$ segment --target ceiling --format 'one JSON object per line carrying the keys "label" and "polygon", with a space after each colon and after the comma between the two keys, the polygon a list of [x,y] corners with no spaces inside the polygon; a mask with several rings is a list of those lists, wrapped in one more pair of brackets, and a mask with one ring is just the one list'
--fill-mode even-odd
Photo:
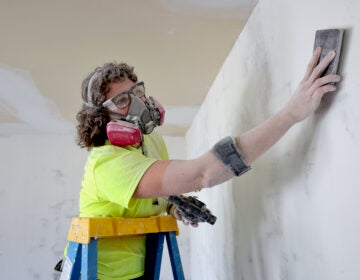
{"label": "ceiling", "polygon": [[[97,66],[109,61],[126,62],[134,66],[140,80],[144,80],[148,95],[154,96],[166,107],[166,125],[160,128],[160,133],[165,135],[182,136],[186,131],[194,115],[201,104],[218,72],[242,29],[255,4],[253,0],[224,0],[220,1],[210,0],[102,0],[35,0],[31,1],[19,0],[2,0],[0,4],[0,33],[2,37],[0,57],[0,64],[28,72],[42,96],[55,104],[63,118],[75,124],[75,114],[81,106],[80,87],[83,78]],[[11,121],[22,121],[15,111],[8,110],[0,112],[0,122]]]}

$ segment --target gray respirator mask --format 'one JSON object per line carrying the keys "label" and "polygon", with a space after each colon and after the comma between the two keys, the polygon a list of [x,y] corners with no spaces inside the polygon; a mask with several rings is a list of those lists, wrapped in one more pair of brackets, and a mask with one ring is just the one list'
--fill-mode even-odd
{"label": "gray respirator mask", "polygon": [[134,96],[132,100],[127,114],[124,120],[134,124],[138,126],[143,134],[149,134],[153,131],[156,126],[162,125],[164,118],[165,111],[164,110],[160,103],[156,101],[153,97],[147,97],[144,103],[139,97]]}

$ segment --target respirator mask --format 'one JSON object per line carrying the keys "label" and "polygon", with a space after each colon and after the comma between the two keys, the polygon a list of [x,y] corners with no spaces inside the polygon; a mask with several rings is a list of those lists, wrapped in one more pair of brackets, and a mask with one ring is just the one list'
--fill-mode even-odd
{"label": "respirator mask", "polygon": [[[109,113],[120,117],[120,120],[113,120],[108,123],[106,129],[108,138],[111,144],[119,146],[131,146],[142,142],[142,134],[149,134],[153,131],[155,127],[163,124],[165,113],[163,106],[156,100],[152,97],[145,97],[145,90],[143,82],[139,82],[127,91],[115,96],[103,103],[103,107],[107,109]],[[129,107],[127,114],[123,115],[113,111],[118,108],[121,109]]]}

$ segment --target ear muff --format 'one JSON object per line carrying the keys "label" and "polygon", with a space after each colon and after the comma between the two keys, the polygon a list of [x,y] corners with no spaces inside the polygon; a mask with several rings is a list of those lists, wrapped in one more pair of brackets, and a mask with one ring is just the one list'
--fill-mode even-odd
{"label": "ear muff", "polygon": [[136,125],[126,121],[118,120],[113,120],[108,123],[106,127],[107,135],[109,140],[112,145],[121,146],[132,146],[138,143],[142,143],[142,134],[140,130]]}

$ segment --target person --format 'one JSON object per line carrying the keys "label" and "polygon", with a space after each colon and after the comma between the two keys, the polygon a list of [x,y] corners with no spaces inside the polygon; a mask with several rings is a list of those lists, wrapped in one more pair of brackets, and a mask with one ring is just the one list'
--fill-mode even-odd
{"label": "person", "polygon": [[[333,50],[319,62],[321,49],[317,48],[314,52],[303,79],[286,105],[274,115],[253,129],[235,137],[227,137],[221,140],[211,149],[199,157],[189,160],[169,160],[165,144],[161,136],[153,129],[163,122],[164,110],[160,103],[145,93],[144,82],[139,82],[133,68],[125,63],[107,63],[91,72],[82,82],[82,98],[84,103],[77,115],[78,145],[90,151],[84,170],[79,206],[81,217],[145,217],[165,214],[167,210],[173,213],[177,207],[171,207],[162,197],[188,193],[198,189],[212,187],[241,174],[250,169],[251,164],[278,141],[292,126],[306,118],[317,109],[324,94],[337,90],[335,84],[341,76],[333,74],[320,77],[335,55]],[[140,279],[144,274],[145,236],[131,236],[124,239],[100,239],[98,245],[98,279]],[[177,219],[188,222],[176,212]]]}

